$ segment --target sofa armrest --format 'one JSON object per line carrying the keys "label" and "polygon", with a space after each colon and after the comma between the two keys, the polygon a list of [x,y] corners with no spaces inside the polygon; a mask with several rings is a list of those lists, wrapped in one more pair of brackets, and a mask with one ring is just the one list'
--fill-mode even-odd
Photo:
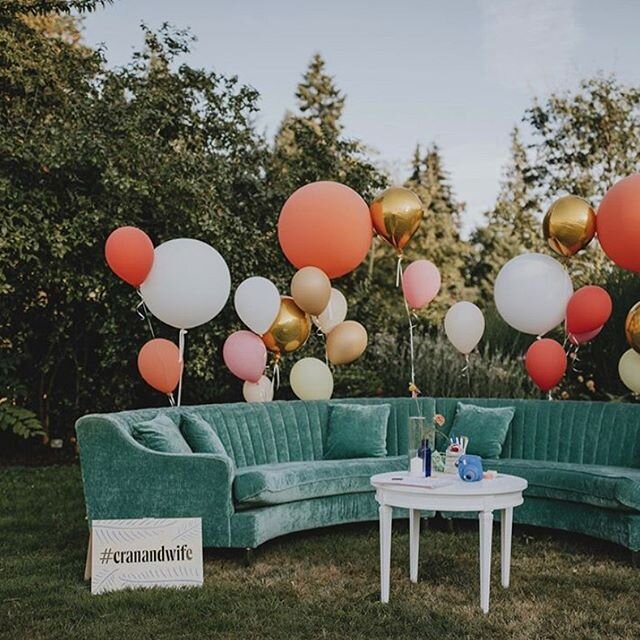
{"label": "sofa armrest", "polygon": [[120,427],[115,418],[102,415],[88,415],[77,421],[76,426],[88,520],[157,517],[165,518],[182,517],[202,517],[204,546],[228,546],[230,542],[230,519],[233,513],[232,490],[234,467],[229,456],[214,454],[175,454],[152,451],[136,442],[125,428]]}

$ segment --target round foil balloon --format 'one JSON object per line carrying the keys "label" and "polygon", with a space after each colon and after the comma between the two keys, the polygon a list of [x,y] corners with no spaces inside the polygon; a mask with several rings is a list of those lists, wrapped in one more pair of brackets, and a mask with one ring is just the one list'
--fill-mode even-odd
{"label": "round foil balloon", "polygon": [[618,367],[619,375],[622,382],[635,394],[640,394],[640,354],[632,349],[629,349],[624,353],[620,359]]}
{"label": "round foil balloon", "polygon": [[625,324],[625,334],[628,343],[635,351],[640,353],[640,302],[638,302],[630,309],[626,317]]}
{"label": "round foil balloon", "polygon": [[525,253],[510,260],[500,270],[494,283],[494,298],[497,310],[505,322],[517,330],[528,334],[543,335],[564,321],[567,304],[573,292],[571,280],[567,272],[559,262],[550,256],[536,253]]}
{"label": "round foil balloon", "polygon": [[345,320],[348,308],[346,298],[339,290],[332,287],[329,302],[326,308],[317,316],[312,317],[313,322],[324,334],[328,334],[332,329]]}
{"label": "round foil balloon", "polygon": [[246,380],[243,385],[243,396],[246,402],[269,402],[273,400],[273,386],[271,380],[264,375],[255,383]]}
{"label": "round foil balloon", "polygon": [[329,399],[333,392],[333,376],[328,366],[317,358],[308,357],[302,359],[295,363],[290,372],[290,384],[293,391],[298,398],[302,400],[318,400]]}
{"label": "round foil balloon", "polygon": [[358,322],[349,320],[341,323],[337,326],[327,335],[326,342],[326,346],[327,356],[330,362],[335,365],[347,364],[353,362],[363,354],[366,348],[368,340],[367,332],[363,325]]}
{"label": "round foil balloon", "polygon": [[576,196],[568,195],[560,198],[554,202],[548,210],[543,220],[543,234],[550,247],[559,255],[567,257],[572,256],[589,244],[595,235],[596,229],[596,213],[587,201]]}
{"label": "round foil balloon", "polygon": [[292,298],[282,296],[280,310],[276,319],[270,328],[261,338],[269,351],[277,354],[290,353],[295,351],[305,344],[310,334],[311,322],[308,314],[298,307]]}
{"label": "round foil balloon", "polygon": [[417,195],[407,188],[395,186],[387,189],[378,195],[370,205],[371,220],[377,233],[396,249],[399,255],[403,249],[418,229],[422,220],[424,213],[423,205]]}
{"label": "round foil balloon", "polygon": [[168,241],[156,247],[153,266],[148,276],[139,289],[150,312],[165,324],[181,329],[189,329],[203,324],[214,318],[224,308],[230,292],[230,274],[226,263],[218,251],[206,243],[193,239],[182,238]]}

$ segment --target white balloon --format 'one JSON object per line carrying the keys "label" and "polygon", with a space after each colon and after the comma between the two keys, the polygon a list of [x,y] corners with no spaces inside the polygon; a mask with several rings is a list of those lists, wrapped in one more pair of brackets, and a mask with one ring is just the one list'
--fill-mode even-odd
{"label": "white balloon", "polygon": [[329,399],[333,392],[333,376],[331,371],[327,365],[319,359],[310,357],[306,357],[295,363],[290,372],[290,384],[293,391],[298,398],[302,400],[316,400]]}
{"label": "white balloon", "polygon": [[563,322],[566,314],[566,306],[573,293],[573,287],[569,275],[562,265],[552,257],[537,253],[525,253],[510,260],[501,269],[496,278],[494,288],[494,298],[497,310],[503,319],[516,330],[533,335],[542,336]]}
{"label": "white balloon", "polygon": [[640,355],[634,349],[629,349],[620,357],[618,368],[620,379],[634,394],[640,394]]}
{"label": "white balloon", "polygon": [[153,266],[149,275],[140,288],[145,303],[153,315],[166,324],[181,329],[189,329],[210,321],[222,310],[227,301],[230,291],[230,274],[225,260],[213,247],[199,240],[183,238],[168,241],[155,248]]}
{"label": "white balloon", "polygon": [[280,312],[281,300],[277,287],[269,280],[259,275],[245,279],[238,287],[234,295],[234,304],[237,314],[249,329],[258,335],[262,335],[267,332]]}
{"label": "white balloon", "polygon": [[245,381],[243,387],[243,393],[244,399],[248,402],[268,402],[273,400],[273,386],[270,379],[263,375],[256,383]]}
{"label": "white balloon", "polygon": [[448,311],[445,316],[444,323],[445,332],[449,340],[457,350],[466,355],[470,353],[476,346],[482,337],[485,329],[485,321],[482,311],[474,304],[466,301],[462,301],[453,305]]}
{"label": "white balloon", "polygon": [[325,334],[327,334],[334,328],[345,320],[347,313],[347,302],[345,296],[338,290],[332,287],[329,303],[323,312],[316,317],[311,316],[314,323]]}

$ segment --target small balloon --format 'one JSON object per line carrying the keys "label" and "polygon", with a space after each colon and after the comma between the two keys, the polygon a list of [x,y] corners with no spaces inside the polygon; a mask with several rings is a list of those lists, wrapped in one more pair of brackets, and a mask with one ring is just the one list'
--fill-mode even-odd
{"label": "small balloon", "polygon": [[282,296],[280,310],[276,319],[270,328],[261,338],[269,351],[276,354],[292,353],[304,345],[310,335],[311,323],[309,315],[299,308],[291,297]]}
{"label": "small balloon", "polygon": [[418,229],[423,218],[424,212],[423,206],[417,195],[407,188],[395,186],[385,190],[378,195],[370,205],[371,220],[377,233],[396,249],[397,254],[401,254],[403,249]]}
{"label": "small balloon", "polygon": [[455,348],[463,354],[468,355],[477,345],[484,333],[485,327],[485,321],[482,311],[474,304],[466,301],[462,301],[453,305],[448,311],[445,316],[444,323],[445,332],[448,338]]}
{"label": "small balloon", "polygon": [[243,381],[257,382],[263,374],[267,360],[266,348],[260,337],[249,331],[242,330],[233,333],[226,340],[223,347],[223,359],[225,364],[234,375]]}
{"label": "small balloon", "polygon": [[123,280],[134,287],[139,287],[150,273],[154,259],[154,247],[148,235],[140,229],[130,226],[124,226],[113,231],[109,236],[105,244],[105,258],[112,271]]}
{"label": "small balloon", "polygon": [[566,372],[567,362],[566,353],[560,344],[552,339],[546,338],[544,339],[536,340],[529,348],[526,353],[525,360],[525,365],[527,372],[535,384],[543,391],[548,391],[557,385],[561,380]]}
{"label": "small balloon", "polygon": [[137,359],[138,370],[145,382],[155,389],[168,395],[172,393],[178,385],[183,366],[181,361],[179,348],[171,341],[161,338],[155,338],[147,342],[140,350]]}
{"label": "small balloon", "polygon": [[638,302],[630,309],[626,317],[625,324],[625,333],[628,344],[636,351],[640,353],[640,302]]}
{"label": "small balloon", "polygon": [[402,287],[404,296],[410,308],[415,309],[421,309],[431,302],[439,292],[441,285],[441,277],[438,268],[431,262],[427,260],[417,260],[408,265],[403,274],[402,281]]}
{"label": "small balloon", "polygon": [[329,399],[333,392],[333,376],[328,366],[323,362],[316,358],[306,357],[295,363],[290,372],[290,385],[295,395],[302,400],[322,400]]}
{"label": "small balloon", "polygon": [[632,349],[628,349],[622,356],[619,361],[618,370],[621,381],[635,394],[640,394],[640,354]]}
{"label": "small balloon", "polygon": [[591,332],[605,324],[611,316],[612,310],[612,302],[608,292],[599,286],[589,285],[577,290],[570,298],[566,310],[566,329],[569,334],[583,334]]}
{"label": "small balloon", "polygon": [[576,196],[568,195],[560,198],[554,202],[548,210],[543,220],[543,234],[550,247],[558,254],[565,257],[570,257],[586,247],[594,238],[596,230],[596,213],[586,200]]}
{"label": "small balloon", "polygon": [[332,329],[345,320],[347,313],[348,307],[346,299],[339,290],[332,288],[329,302],[326,308],[317,316],[312,317],[313,322],[324,334],[328,334]]}
{"label": "small balloon", "polygon": [[328,305],[331,295],[331,283],[327,275],[320,269],[316,267],[311,266],[300,269],[293,277],[291,283],[291,295],[298,306],[304,311],[315,316],[319,315]]}
{"label": "small balloon", "polygon": [[259,335],[264,334],[274,322],[280,309],[280,295],[276,286],[269,279],[259,276],[254,276],[244,280],[238,287],[234,295],[234,306],[239,317],[250,330]]}
{"label": "small balloon", "polygon": [[347,364],[353,362],[363,354],[366,348],[368,340],[367,332],[363,325],[358,322],[349,320],[341,323],[337,326],[327,335],[326,342],[326,346],[327,356],[330,362],[335,365]]}
{"label": "small balloon", "polygon": [[245,381],[243,385],[243,396],[246,402],[269,402],[273,400],[273,385],[270,379],[263,375],[257,382],[253,383],[254,382]]}

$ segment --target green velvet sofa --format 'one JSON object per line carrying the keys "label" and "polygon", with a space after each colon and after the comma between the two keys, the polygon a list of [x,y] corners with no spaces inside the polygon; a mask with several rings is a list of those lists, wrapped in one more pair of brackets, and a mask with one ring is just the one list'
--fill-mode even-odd
{"label": "green velvet sofa", "polygon": [[[329,402],[280,401],[262,404],[226,404],[143,410],[84,416],[76,424],[88,519],[202,516],[204,546],[252,549],[273,538],[290,532],[337,524],[377,519],[378,513],[369,477],[378,473],[406,468],[407,426],[409,415],[444,413],[447,431],[453,422],[457,400],[448,398],[335,400],[330,402],[391,403],[387,437],[387,457],[347,460],[323,460],[323,448],[326,441]],[[483,406],[515,406],[516,410],[499,460],[485,460],[485,466],[528,479],[524,505],[515,510],[514,521],[579,532],[619,543],[634,551],[640,550],[640,406],[614,403],[560,402],[525,400],[473,399],[464,401]],[[160,453],[143,447],[130,435],[135,424],[153,417],[162,411],[177,421],[181,412],[199,413],[216,431],[229,455]]]}

